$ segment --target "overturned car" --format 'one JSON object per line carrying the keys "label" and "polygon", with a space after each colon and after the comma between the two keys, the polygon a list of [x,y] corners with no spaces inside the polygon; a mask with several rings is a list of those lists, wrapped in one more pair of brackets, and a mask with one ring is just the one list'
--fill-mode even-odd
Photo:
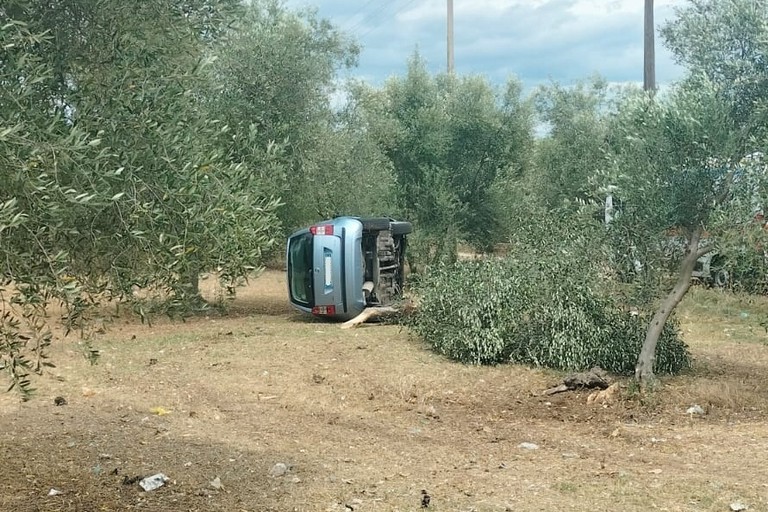
{"label": "overturned car", "polygon": [[306,313],[345,321],[356,316],[369,306],[386,306],[401,296],[404,282],[405,255],[407,236],[412,230],[411,223],[384,217],[338,217],[295,232],[289,238],[287,244],[287,266],[289,299],[294,308]]}

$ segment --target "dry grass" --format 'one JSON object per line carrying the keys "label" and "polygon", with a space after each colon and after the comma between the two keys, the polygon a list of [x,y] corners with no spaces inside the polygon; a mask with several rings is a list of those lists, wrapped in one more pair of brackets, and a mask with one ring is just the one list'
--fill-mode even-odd
{"label": "dry grass", "polygon": [[[760,318],[768,303],[695,290],[682,309],[683,329],[697,359],[693,373],[666,380],[661,392],[641,400],[632,397],[606,406],[586,404],[586,392],[540,397],[539,393],[561,378],[553,372],[511,366],[467,367],[440,358],[395,326],[369,326],[350,331],[293,314],[286,304],[282,272],[269,272],[248,286],[233,304],[230,316],[143,325],[130,318],[117,319],[96,343],[103,353],[100,365],[90,368],[72,339],[56,343],[52,354],[59,367],[40,381],[37,400],[21,405],[13,394],[0,396],[0,446],[3,456],[0,497],[1,511],[66,510],[212,510],[233,511],[418,510],[422,488],[432,495],[431,509],[440,511],[569,510],[620,510],[721,511],[738,499],[754,510],[768,510],[763,464],[768,451],[765,423],[768,403],[768,349]],[[150,494],[122,482],[123,477],[165,472],[173,481]],[[283,477],[270,477],[269,469],[279,461],[293,468]],[[708,410],[703,418],[684,414],[694,402]],[[540,449],[529,451],[517,447],[522,442],[535,442]],[[217,491],[208,484],[218,475],[224,487]],[[55,407],[53,397],[65,396],[69,405]],[[51,487],[64,491],[60,496],[46,497]],[[169,414],[152,414],[160,407]]]}

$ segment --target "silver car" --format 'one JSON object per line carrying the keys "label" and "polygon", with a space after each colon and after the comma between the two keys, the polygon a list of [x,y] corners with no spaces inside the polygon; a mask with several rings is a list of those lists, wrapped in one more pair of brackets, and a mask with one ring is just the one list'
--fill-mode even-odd
{"label": "silver car", "polygon": [[342,320],[353,318],[369,306],[387,305],[401,296],[403,286],[406,243],[406,237],[412,230],[411,223],[380,217],[369,218],[349,217],[338,217],[295,232],[288,238],[287,251],[288,289],[291,304],[300,311],[318,316]]}

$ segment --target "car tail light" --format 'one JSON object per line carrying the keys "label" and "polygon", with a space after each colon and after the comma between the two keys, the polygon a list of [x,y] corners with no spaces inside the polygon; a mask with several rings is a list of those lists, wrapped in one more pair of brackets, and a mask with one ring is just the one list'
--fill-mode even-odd
{"label": "car tail light", "polygon": [[333,225],[328,224],[324,225],[316,225],[309,228],[311,235],[334,235],[334,230]]}
{"label": "car tail light", "polygon": [[335,315],[335,306],[331,305],[327,306],[316,306],[312,308],[312,314],[319,316],[330,316]]}

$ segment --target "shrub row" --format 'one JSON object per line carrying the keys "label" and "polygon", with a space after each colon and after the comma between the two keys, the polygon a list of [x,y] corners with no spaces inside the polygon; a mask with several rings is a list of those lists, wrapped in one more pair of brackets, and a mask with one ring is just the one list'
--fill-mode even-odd
{"label": "shrub row", "polygon": [[[597,365],[616,374],[632,375],[649,320],[647,314],[632,314],[607,292],[600,290],[587,268],[582,275],[560,262],[527,261],[490,259],[476,262],[460,262],[434,269],[423,277],[417,290],[420,305],[416,313],[407,319],[410,329],[439,352],[455,360],[473,364],[494,364],[510,362],[578,372]],[[689,352],[679,335],[678,325],[674,318],[669,321],[659,341],[655,369],[656,374],[674,374],[690,366]]]}

